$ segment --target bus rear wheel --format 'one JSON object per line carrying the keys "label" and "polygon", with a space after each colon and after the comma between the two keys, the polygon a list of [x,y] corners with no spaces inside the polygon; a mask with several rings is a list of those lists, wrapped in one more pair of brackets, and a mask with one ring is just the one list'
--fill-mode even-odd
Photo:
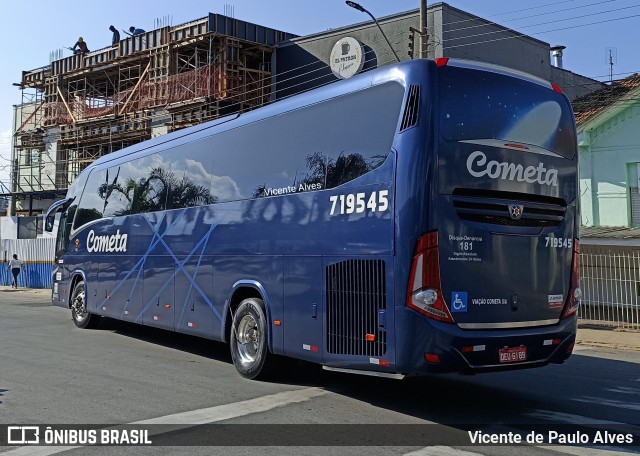
{"label": "bus rear wheel", "polygon": [[264,304],[262,300],[257,298],[249,298],[242,301],[233,316],[230,340],[230,349],[233,362],[239,373],[244,377],[250,379],[264,378],[267,374],[271,363],[267,345],[268,345],[267,323],[265,315]]}
{"label": "bus rear wheel", "polygon": [[75,325],[80,328],[87,329],[95,327],[98,323],[99,317],[88,312],[86,306],[86,296],[84,282],[80,281],[74,288],[71,299],[71,309],[72,319]]}

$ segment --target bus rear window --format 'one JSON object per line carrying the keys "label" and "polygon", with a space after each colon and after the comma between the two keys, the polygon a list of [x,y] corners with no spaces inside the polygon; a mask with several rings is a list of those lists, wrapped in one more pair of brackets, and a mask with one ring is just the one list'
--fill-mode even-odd
{"label": "bus rear window", "polygon": [[439,68],[439,81],[440,111],[439,115],[440,133],[444,140],[449,141],[488,139],[496,139],[534,145],[548,150],[567,158],[573,158],[576,148],[576,143],[572,112],[566,99],[552,89],[526,80],[497,73],[450,66]]}

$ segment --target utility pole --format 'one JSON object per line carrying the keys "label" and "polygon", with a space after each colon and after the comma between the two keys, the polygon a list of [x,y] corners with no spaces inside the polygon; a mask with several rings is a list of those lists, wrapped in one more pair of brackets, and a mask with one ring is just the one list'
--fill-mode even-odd
{"label": "utility pole", "polygon": [[427,27],[427,0],[420,0],[420,50],[419,57],[426,59],[427,57],[427,46],[428,42]]}

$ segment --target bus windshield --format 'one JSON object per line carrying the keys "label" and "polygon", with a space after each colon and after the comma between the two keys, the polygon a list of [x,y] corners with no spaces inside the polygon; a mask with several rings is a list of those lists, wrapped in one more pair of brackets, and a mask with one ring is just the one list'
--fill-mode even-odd
{"label": "bus windshield", "polygon": [[488,71],[481,72],[462,67],[446,66],[441,69],[441,77],[439,110],[440,132],[445,141],[457,141],[487,139],[510,141],[537,146],[572,160],[576,147],[575,132],[570,105],[564,96],[542,85],[534,84],[527,80]]}

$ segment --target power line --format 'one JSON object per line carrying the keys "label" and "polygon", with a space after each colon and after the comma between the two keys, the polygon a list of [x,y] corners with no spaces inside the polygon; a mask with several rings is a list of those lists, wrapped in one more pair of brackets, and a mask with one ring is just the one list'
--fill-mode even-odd
{"label": "power line", "polygon": [[[603,14],[603,12],[599,12],[591,13],[569,18],[560,19],[534,24],[518,27],[522,29],[561,22],[571,21],[584,18]],[[473,38],[478,37],[500,33],[510,32],[510,30],[498,30],[478,34],[465,36],[461,37],[451,38],[450,41]],[[640,5],[635,5],[609,10],[604,12],[615,12],[637,8],[640,8]],[[578,27],[577,25],[572,27],[569,27],[542,32],[538,32],[537,34],[553,31],[565,30]],[[623,18],[613,19],[616,20],[626,19],[640,16],[639,14],[634,16],[630,16]],[[596,23],[609,22],[613,20],[602,20]],[[596,24],[594,23],[590,24],[584,24],[580,26]],[[520,35],[521,37],[527,35]],[[447,31],[443,32],[447,34]]]}
{"label": "power line", "polygon": [[[601,4],[614,2],[618,0],[602,0],[602,1],[574,7],[552,11],[526,16],[518,18],[510,19],[510,21],[515,21],[534,18],[547,15],[556,14],[562,12],[571,11]],[[461,21],[457,21],[459,22],[476,21],[480,20],[485,21],[484,23],[471,26],[448,30],[443,30],[444,33],[450,33],[482,27],[485,27],[489,25],[493,25],[493,23],[487,23],[485,18],[474,18]],[[607,11],[605,10],[596,14],[600,14],[610,12],[615,10]],[[451,23],[446,24],[448,25],[455,24],[456,22]],[[522,25],[520,28],[524,28]]]}

